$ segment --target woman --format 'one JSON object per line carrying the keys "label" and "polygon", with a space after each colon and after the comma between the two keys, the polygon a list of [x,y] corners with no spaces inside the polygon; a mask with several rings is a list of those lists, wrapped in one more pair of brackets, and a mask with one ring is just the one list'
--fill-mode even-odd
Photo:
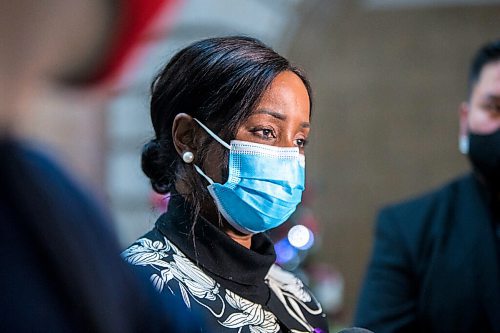
{"label": "woman", "polygon": [[275,265],[275,252],[270,240],[263,232],[281,224],[293,213],[304,188],[304,147],[308,138],[311,103],[310,85],[300,70],[290,65],[288,61],[257,40],[245,37],[227,37],[201,40],[178,52],[152,83],[151,116],[156,137],[143,148],[142,167],[156,192],[171,194],[167,212],[159,218],[153,230],[141,238],[123,253],[124,258],[148,275],[153,284],[161,293],[179,295],[188,308],[198,308],[207,313],[215,332],[328,332],[327,321],[319,304],[298,278]]}

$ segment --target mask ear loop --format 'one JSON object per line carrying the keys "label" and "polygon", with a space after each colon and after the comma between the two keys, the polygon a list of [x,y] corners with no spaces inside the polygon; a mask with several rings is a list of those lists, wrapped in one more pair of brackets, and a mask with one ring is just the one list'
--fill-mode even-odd
{"label": "mask ear loop", "polygon": [[196,169],[196,171],[206,179],[209,183],[211,186],[214,183],[212,179],[205,174],[196,164],[193,164],[195,169]]}
{"label": "mask ear loop", "polygon": [[[230,145],[224,141],[206,126],[197,119],[193,118],[210,136],[226,148],[230,150]],[[205,178],[209,183],[211,185],[214,183],[212,179],[205,174],[195,163],[194,166],[197,172]]]}
{"label": "mask ear loop", "polygon": [[226,148],[230,150],[230,145],[224,141],[213,132],[196,118],[193,118],[208,134],[222,145]]}

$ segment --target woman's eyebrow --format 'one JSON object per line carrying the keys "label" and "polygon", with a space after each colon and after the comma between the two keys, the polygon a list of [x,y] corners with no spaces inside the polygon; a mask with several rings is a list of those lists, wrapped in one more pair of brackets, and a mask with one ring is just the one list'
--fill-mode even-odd
{"label": "woman's eyebrow", "polygon": [[261,109],[254,112],[257,114],[267,114],[272,116],[280,120],[284,120],[283,121],[287,119],[287,117],[285,114],[269,110],[265,109]]}
{"label": "woman's eyebrow", "polygon": [[[273,111],[266,109],[260,109],[255,112],[255,114],[267,114],[273,116],[273,117],[282,121],[285,121],[287,118],[286,114],[281,113]],[[299,125],[303,128],[310,128],[310,123],[308,122],[303,122]]]}

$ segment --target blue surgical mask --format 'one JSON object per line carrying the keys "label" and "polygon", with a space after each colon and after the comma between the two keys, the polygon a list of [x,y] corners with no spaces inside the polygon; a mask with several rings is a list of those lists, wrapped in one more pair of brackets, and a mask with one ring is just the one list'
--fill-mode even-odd
{"label": "blue surgical mask", "polygon": [[213,182],[199,167],[195,165],[196,170],[210,183],[208,189],[222,215],[234,228],[243,233],[250,234],[262,232],[277,227],[287,220],[301,201],[302,193],[305,187],[305,156],[299,153],[299,147],[284,148],[244,141],[232,140],[229,145],[199,121],[195,119],[201,127],[216,140],[230,151],[229,158],[229,171],[227,183],[221,184]]}

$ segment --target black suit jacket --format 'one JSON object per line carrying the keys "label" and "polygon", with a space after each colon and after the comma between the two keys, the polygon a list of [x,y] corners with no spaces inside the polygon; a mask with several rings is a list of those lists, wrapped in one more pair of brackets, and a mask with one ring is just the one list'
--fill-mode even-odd
{"label": "black suit jacket", "polygon": [[500,275],[495,232],[486,193],[471,174],[454,181],[431,193],[415,199],[383,209],[378,216],[373,252],[359,300],[355,321],[356,326],[366,327],[378,333],[391,332],[500,332]]}
{"label": "black suit jacket", "polygon": [[6,138],[0,138],[0,264],[0,332],[103,332],[107,333],[164,332],[199,332],[199,318],[194,312],[188,312],[173,298],[165,305],[149,284],[143,283],[119,256],[119,246],[111,230],[107,214],[70,176],[51,160],[32,147]]}

